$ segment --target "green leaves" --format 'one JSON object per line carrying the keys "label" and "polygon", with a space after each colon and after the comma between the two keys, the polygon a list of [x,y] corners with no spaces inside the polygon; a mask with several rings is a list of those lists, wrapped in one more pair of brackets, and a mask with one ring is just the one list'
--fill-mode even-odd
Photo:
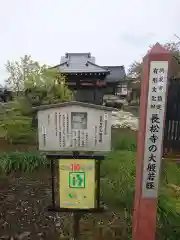
{"label": "green leaves", "polygon": [[32,143],[30,144],[36,143],[36,133],[35,129],[32,128],[32,119],[29,117],[24,116],[12,115],[10,119],[9,115],[2,119],[0,121],[0,127],[5,131],[5,135],[6,139],[7,140],[11,143],[15,144],[18,143]]}
{"label": "green leaves", "polygon": [[136,139],[137,131],[134,131],[128,128],[112,128],[112,149],[117,151],[118,150],[125,150],[135,152],[137,147],[136,144]]}
{"label": "green leaves", "polygon": [[66,80],[64,76],[57,71],[57,69],[51,68],[45,65],[40,65],[37,61],[33,61],[30,55],[26,55],[20,58],[20,61],[7,61],[5,66],[9,76],[6,82],[9,87],[15,92],[17,96],[26,94],[25,95],[31,105],[37,105],[45,103],[53,103],[57,101],[66,101],[71,99],[72,95],[66,84]]}
{"label": "green leaves", "polygon": [[[136,153],[128,150],[126,151],[123,150],[119,151],[114,151],[109,154],[106,159],[102,162],[101,169],[101,194],[103,202],[113,211],[123,213],[125,209],[128,217],[128,221],[127,225],[131,228],[131,222],[130,222],[132,215],[133,204],[135,189],[135,180],[136,174],[135,170],[136,166]],[[158,240],[179,240],[180,238],[180,173],[180,167],[175,163],[169,162],[165,162],[163,166],[164,166],[164,173],[162,181],[160,186],[159,193],[159,198],[157,220],[157,230]],[[120,138],[123,137],[119,134]],[[128,230],[131,232],[131,229]]]}
{"label": "green leaves", "polygon": [[49,164],[47,159],[46,159],[45,155],[37,153],[33,153],[29,152],[30,153],[17,152],[13,152],[11,153],[1,153],[0,156],[0,172],[3,173],[9,173],[13,171],[31,172],[40,168],[48,167]]}
{"label": "green leaves", "polygon": [[6,68],[9,75],[7,82],[8,86],[12,88],[16,94],[15,100],[4,105],[0,107],[0,128],[4,130],[6,138],[9,142],[14,143],[34,143],[36,140],[36,133],[32,126],[32,119],[33,115],[32,110],[32,106],[54,103],[64,101],[69,101],[72,97],[72,93],[68,88],[66,84],[66,80],[64,76],[57,71],[57,69],[49,68],[45,65],[40,65],[37,61],[33,61],[30,55],[26,55],[20,58],[20,61],[7,61]]}
{"label": "green leaves", "polygon": [[[130,66],[128,70],[128,76],[132,77],[139,78],[141,77],[142,69],[143,65],[142,67],[142,61],[133,61],[133,62]],[[171,42],[171,41],[166,43],[165,42],[164,47],[167,49],[175,56],[178,58],[180,58],[180,47],[179,42]],[[152,46],[149,47],[152,48]],[[180,72],[180,67],[179,70]]]}

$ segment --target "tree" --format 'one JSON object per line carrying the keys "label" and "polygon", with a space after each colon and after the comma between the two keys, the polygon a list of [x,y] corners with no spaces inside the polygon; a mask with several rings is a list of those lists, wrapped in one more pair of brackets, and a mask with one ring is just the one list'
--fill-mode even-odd
{"label": "tree", "polygon": [[66,84],[65,77],[61,74],[55,69],[52,69],[45,65],[40,65],[37,61],[33,61],[30,55],[26,55],[20,58],[20,61],[7,61],[5,66],[7,71],[9,75],[8,79],[6,80],[7,86],[11,88],[15,92],[16,96],[20,95],[25,96],[32,105],[37,105],[45,103],[51,103],[59,101],[63,101],[71,99],[72,95]]}
{"label": "tree", "polygon": [[[128,76],[138,78],[140,78],[142,70],[142,61],[139,62],[135,61],[130,65],[130,66],[128,70]],[[170,51],[177,60],[180,59],[180,41],[178,42],[169,42],[165,44],[164,43],[164,47]],[[150,46],[151,49],[154,46]],[[148,52],[150,50],[149,48]]]}
{"label": "tree", "polygon": [[142,62],[140,62],[134,61],[130,66],[128,70],[128,76],[131,77],[137,78],[141,75],[142,69]]}
{"label": "tree", "polygon": [[21,61],[8,61],[6,65],[6,69],[9,75],[9,76],[6,82],[8,86],[12,88],[16,94],[16,96],[14,100],[5,104],[3,109],[0,107],[0,126],[5,132],[5,136],[8,141],[12,143],[29,143],[36,142],[36,135],[37,124],[36,117],[32,111],[32,106],[37,106],[37,105],[53,103],[70,100],[72,96],[71,92],[68,88],[66,84],[66,80],[64,76],[55,70],[57,69],[52,69],[45,65],[41,65],[37,62],[32,60],[30,56],[26,55],[19,60]]}
{"label": "tree", "polygon": [[18,95],[19,95],[20,91],[22,91],[24,87],[24,81],[26,68],[27,70],[28,68],[33,62],[30,55],[26,55],[23,57],[21,57],[19,62],[17,61],[9,61],[9,59],[5,65],[6,71],[7,71],[9,76],[7,80],[6,78],[6,83],[8,87],[10,87],[15,94]]}

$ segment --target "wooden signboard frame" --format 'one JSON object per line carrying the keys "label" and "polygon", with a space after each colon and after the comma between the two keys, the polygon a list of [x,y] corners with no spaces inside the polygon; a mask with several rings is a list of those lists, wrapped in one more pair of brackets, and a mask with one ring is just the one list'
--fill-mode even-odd
{"label": "wooden signboard frame", "polygon": [[[70,154],[68,155],[64,154],[58,155],[60,154],[48,154],[47,157],[51,162],[51,174],[52,194],[52,204],[48,208],[49,211],[62,212],[84,213],[97,212],[101,212],[104,210],[100,205],[100,165],[102,160],[104,160],[104,155],[79,155],[78,152],[76,153]],[[61,204],[56,202],[55,191],[55,166],[55,162],[60,161],[62,160],[60,159],[67,160],[73,159],[76,160],[89,160],[90,163],[93,159],[95,162],[95,178],[94,180],[96,184],[94,185],[96,186],[94,190],[95,191],[94,195],[95,199],[94,200],[95,204],[94,208],[68,208],[60,207]],[[59,178],[60,180],[60,175]]]}

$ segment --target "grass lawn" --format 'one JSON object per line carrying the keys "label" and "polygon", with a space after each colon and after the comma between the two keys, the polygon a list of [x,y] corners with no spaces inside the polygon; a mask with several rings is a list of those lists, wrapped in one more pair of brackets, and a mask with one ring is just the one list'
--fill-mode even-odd
{"label": "grass lawn", "polygon": [[3,128],[1,126],[0,129],[0,138],[3,138],[5,136],[5,132]]}
{"label": "grass lawn", "polygon": [[[136,152],[128,151],[122,151],[114,151],[108,155],[107,160],[103,162],[102,167],[102,188],[101,186],[102,194],[102,198],[106,205],[107,204],[112,211],[124,213],[124,220],[127,224],[127,239],[131,239],[131,222],[133,202],[133,196],[135,188],[135,164]],[[175,163],[169,162],[165,162],[163,171],[163,175],[160,186],[159,193],[159,199],[157,219],[157,240],[176,240],[180,239],[180,174],[180,167]]]}
{"label": "grass lawn", "polygon": [[[10,239],[18,239],[17,236],[23,236],[23,234],[30,239],[70,239],[72,224],[72,216],[69,214],[56,214],[47,212],[46,207],[50,204],[51,190],[51,182],[49,165],[43,155],[37,153],[10,152],[0,154],[0,169],[1,173],[0,180],[0,186],[1,190],[0,195],[0,239],[5,236],[7,240],[9,236],[14,236]],[[126,129],[118,129],[113,132],[112,143],[113,151],[107,155],[101,166],[101,199],[106,207],[106,212],[99,214],[90,214],[83,217],[80,225],[81,239],[111,239],[115,239],[128,240],[132,239],[131,235],[133,196],[135,188],[135,171],[136,149],[136,133]],[[159,191],[159,199],[157,219],[157,240],[180,240],[180,167],[176,163],[168,162],[164,162],[161,183]]]}
{"label": "grass lawn", "polygon": [[[51,200],[51,189],[50,170],[47,164],[44,164],[44,157],[31,153],[8,153],[0,156],[0,169],[8,172],[13,169],[17,172],[12,171],[9,175],[1,175],[0,212],[1,212],[0,223],[0,240],[2,236],[20,236],[26,233],[32,239],[70,239],[72,224],[72,216],[68,214],[56,214],[47,212],[46,208]],[[106,207],[106,212],[99,214],[90,214],[83,217],[80,225],[81,239],[97,239],[101,235],[102,239],[118,239],[117,236],[122,240],[131,239],[131,232],[133,197],[135,186],[135,163],[136,153],[132,151],[116,150],[108,154],[101,166],[101,199]],[[165,164],[160,190],[159,205],[158,207],[157,240],[180,240],[180,203],[180,168],[174,163],[169,163]],[[63,234],[66,238],[62,238]]]}
{"label": "grass lawn", "polygon": [[[30,239],[70,239],[73,224],[71,214],[59,213],[61,214],[51,213],[47,212],[47,207],[51,202],[51,179],[50,170],[44,157],[34,153],[16,153],[0,154],[0,167],[1,171],[9,173],[8,175],[1,175],[0,184],[1,189],[0,200],[0,211],[1,215],[0,220],[0,239],[13,237],[12,239],[19,239],[23,236]],[[115,236],[123,240],[127,239],[129,227],[124,219],[124,211],[114,209],[104,193],[105,188],[105,184],[103,175],[106,174],[106,160],[102,165],[102,186],[101,199],[108,207],[104,213],[98,214],[89,214],[82,217],[80,224],[81,239],[105,239],[116,239]],[[111,158],[113,156],[107,156],[107,159]],[[17,172],[10,171],[14,169]],[[116,197],[115,194],[112,198]]]}

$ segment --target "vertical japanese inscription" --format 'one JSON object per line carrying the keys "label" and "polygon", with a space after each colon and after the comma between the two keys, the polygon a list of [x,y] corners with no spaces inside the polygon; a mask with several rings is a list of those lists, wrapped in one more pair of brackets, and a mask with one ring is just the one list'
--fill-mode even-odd
{"label": "vertical japanese inscription", "polygon": [[97,143],[97,126],[94,126],[94,144],[96,147]]}
{"label": "vertical japanese inscription", "polygon": [[146,127],[145,139],[144,158],[143,174],[142,191],[142,198],[157,198],[158,194],[158,189],[160,169],[162,155],[161,155],[163,139],[163,127],[165,107],[165,102],[167,83],[168,61],[152,61],[150,65],[149,89],[147,106]]}
{"label": "vertical japanese inscription", "polygon": [[64,113],[63,116],[63,149],[66,145],[65,137],[66,135],[66,118]]}
{"label": "vertical japanese inscription", "polygon": [[108,113],[105,113],[104,116],[104,135],[105,135],[109,134],[107,132],[107,125],[108,117]]}
{"label": "vertical japanese inscription", "polygon": [[85,132],[83,130],[81,133],[82,147],[86,146],[85,145]]}
{"label": "vertical japanese inscription", "polygon": [[55,133],[57,137],[57,112],[55,112]]}
{"label": "vertical japanese inscription", "polygon": [[59,113],[59,140],[60,148],[62,145],[62,135],[61,122],[61,113]]}
{"label": "vertical japanese inscription", "polygon": [[43,140],[43,145],[45,148],[46,142],[46,127],[44,126],[42,126],[42,130]]}
{"label": "vertical japanese inscription", "polygon": [[103,118],[104,117],[100,116],[99,130],[99,143],[101,143],[103,139]]}

